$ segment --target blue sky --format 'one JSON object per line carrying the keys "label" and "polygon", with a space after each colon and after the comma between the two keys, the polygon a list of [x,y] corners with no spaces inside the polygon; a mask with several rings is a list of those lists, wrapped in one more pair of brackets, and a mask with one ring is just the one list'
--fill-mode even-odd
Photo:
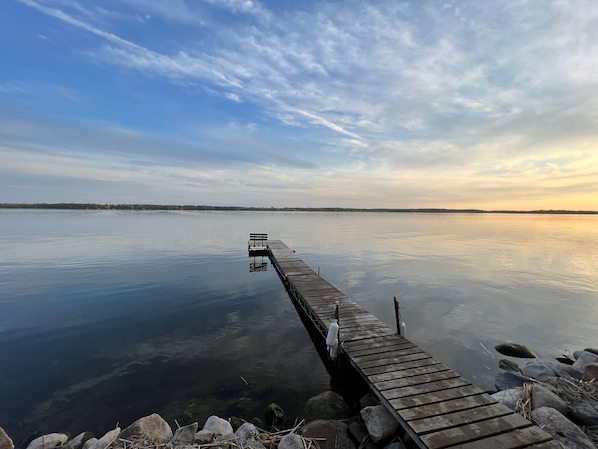
{"label": "blue sky", "polygon": [[505,209],[598,209],[598,4],[595,0],[495,1],[371,1],[131,0],[2,0],[0,12],[0,202],[64,202],[147,203],[309,207],[431,207]]}

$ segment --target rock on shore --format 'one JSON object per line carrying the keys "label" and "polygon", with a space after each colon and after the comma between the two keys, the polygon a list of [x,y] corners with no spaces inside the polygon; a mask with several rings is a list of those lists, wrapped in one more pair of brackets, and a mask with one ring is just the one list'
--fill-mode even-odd
{"label": "rock on shore", "polygon": [[[340,395],[331,391],[327,391],[308,400],[303,410],[303,419],[300,424],[287,431],[268,432],[251,423],[235,417],[227,419],[214,415],[209,417],[200,429],[198,421],[173,430],[166,420],[156,413],[140,418],[122,430],[118,427],[96,439],[89,431],[70,439],[64,433],[54,433],[40,436],[21,449],[130,449],[139,449],[149,447],[175,449],[197,449],[204,445],[221,449],[233,449],[240,446],[247,449],[304,449],[311,440],[316,441],[321,449],[356,449],[361,446],[367,449],[384,449],[390,443],[395,443],[391,449],[405,448],[401,441],[398,423],[384,408],[376,404],[376,398],[370,394],[360,399],[354,408],[355,414],[351,417],[351,409]],[[285,415],[281,405],[271,403],[264,414],[269,425],[281,425]],[[15,449],[13,442],[0,426],[0,449]],[[347,420],[351,421],[353,432],[349,426]]]}
{"label": "rock on shore", "polygon": [[[563,443],[568,449],[596,449],[598,442],[598,354],[589,349],[574,352],[574,361],[565,357],[552,360],[532,359],[519,366],[515,361],[501,360],[498,367],[505,370],[496,374],[495,385],[498,390],[492,397],[541,426],[556,439]],[[506,346],[499,345],[495,348],[502,353],[521,358],[535,353],[522,345],[511,343]]]}

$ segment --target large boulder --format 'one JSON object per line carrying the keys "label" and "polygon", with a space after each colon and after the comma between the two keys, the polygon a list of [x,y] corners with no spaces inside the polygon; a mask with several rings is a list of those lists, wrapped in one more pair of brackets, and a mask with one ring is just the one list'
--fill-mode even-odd
{"label": "large boulder", "polygon": [[198,423],[196,422],[189,425],[181,427],[175,430],[174,434],[170,441],[171,445],[186,445],[191,444],[194,442],[198,427]]}
{"label": "large boulder", "polygon": [[259,439],[259,432],[255,425],[249,423],[245,423],[240,426],[234,434],[235,436],[236,442],[238,442],[242,448],[265,449],[265,447]]}
{"label": "large boulder", "polygon": [[203,427],[203,430],[207,430],[212,432],[216,438],[220,437],[224,437],[233,434],[233,429],[231,424],[226,420],[215,415],[211,415],[206,421]]}
{"label": "large boulder", "polygon": [[503,404],[509,408],[515,410],[517,403],[522,397],[522,387],[517,387],[519,388],[515,388],[499,391],[491,395],[494,399]]}
{"label": "large boulder", "polygon": [[89,449],[105,449],[113,443],[118,438],[121,431],[120,427],[116,427],[116,428],[108,432],[92,445]]}
{"label": "large boulder", "polygon": [[158,414],[155,413],[148,416],[140,418],[122,431],[120,438],[130,440],[142,439],[154,443],[166,443],[172,438],[173,434],[172,430],[167,422]]}
{"label": "large boulder", "polygon": [[399,423],[387,409],[385,406],[379,405],[377,406],[369,406],[362,409],[360,413],[369,434],[373,441],[378,444],[388,441],[395,435],[399,427]]}
{"label": "large boulder", "polygon": [[305,405],[303,411],[303,416],[306,421],[323,420],[339,420],[348,419],[350,415],[350,410],[341,395],[331,391],[327,391],[309,399]]}
{"label": "large boulder", "polygon": [[575,422],[581,425],[588,426],[598,426],[598,410],[590,403],[583,400],[579,400],[570,404],[569,417]]}
{"label": "large boulder", "polygon": [[14,449],[14,444],[11,438],[6,433],[2,427],[0,427],[0,449]]}
{"label": "large boulder", "polygon": [[320,440],[318,442],[320,449],[356,449],[355,445],[349,435],[348,427],[344,422],[335,420],[315,420],[307,424],[299,430],[299,435],[310,438],[324,438],[324,441]]}
{"label": "large boulder", "polygon": [[532,411],[532,419],[554,438],[562,443],[569,449],[596,449],[596,447],[586,435],[579,427],[570,421],[557,410],[547,407],[542,407]]}
{"label": "large boulder", "polygon": [[43,435],[32,440],[27,447],[27,449],[49,449],[61,446],[66,443],[68,439],[67,435],[60,433],[50,433],[52,434]]}
{"label": "large boulder", "polygon": [[532,409],[535,409],[545,407],[549,407],[558,410],[561,414],[566,414],[568,410],[568,407],[565,401],[564,401],[557,395],[540,384],[535,384],[532,389]]}
{"label": "large boulder", "polygon": [[506,342],[495,346],[495,350],[500,353],[504,355],[521,358],[536,358],[536,354],[530,349],[523,345],[511,342]]}

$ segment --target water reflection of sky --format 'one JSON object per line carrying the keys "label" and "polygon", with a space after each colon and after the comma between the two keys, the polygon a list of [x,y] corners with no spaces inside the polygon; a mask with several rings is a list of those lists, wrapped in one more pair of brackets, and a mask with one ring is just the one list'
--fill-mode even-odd
{"label": "water reflection of sky", "polygon": [[250,273],[246,247],[249,232],[266,232],[288,244],[321,275],[388,324],[393,325],[392,296],[399,296],[410,339],[483,388],[491,388],[497,360],[493,345],[508,339],[526,343],[545,358],[596,344],[598,332],[598,217],[568,216],[355,213],[230,212],[0,211],[0,356],[4,362],[0,377],[0,422],[17,436],[44,426],[46,431],[78,430],[94,422],[108,430],[117,420],[124,424],[147,412],[159,411],[173,418],[215,413],[250,413],[272,400],[289,400],[289,409],[328,385],[328,378],[274,271]]}

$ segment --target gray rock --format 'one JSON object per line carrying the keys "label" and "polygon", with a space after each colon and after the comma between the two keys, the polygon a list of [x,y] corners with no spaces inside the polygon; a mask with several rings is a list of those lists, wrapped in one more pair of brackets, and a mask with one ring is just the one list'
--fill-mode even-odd
{"label": "gray rock", "polygon": [[580,425],[589,426],[594,426],[598,425],[598,410],[593,406],[587,402],[583,401],[578,401],[570,404],[570,411],[569,415],[573,421]]}
{"label": "gray rock", "polygon": [[513,410],[515,410],[517,402],[518,402],[522,395],[522,387],[510,389],[500,391],[491,395],[494,399],[508,407]]}
{"label": "gray rock", "polygon": [[522,375],[544,382],[556,376],[554,370],[550,367],[544,364],[538,363],[530,363],[525,365],[522,369]]}
{"label": "gray rock", "polygon": [[499,368],[504,370],[508,372],[519,373],[521,373],[521,369],[518,364],[509,360],[505,359],[501,359],[498,364]]}
{"label": "gray rock", "polygon": [[249,423],[245,423],[234,433],[236,441],[244,448],[265,449],[265,447],[259,439],[259,432],[255,425]]}
{"label": "gray rock", "polygon": [[155,413],[148,416],[140,418],[122,431],[120,437],[128,440],[143,439],[153,443],[167,443],[173,436],[172,430],[166,421],[158,414]]}
{"label": "gray rock", "polygon": [[561,413],[566,414],[568,410],[567,404],[558,396],[543,386],[538,384],[533,386],[532,393],[532,409],[547,407],[555,409]]}
{"label": "gray rock", "polygon": [[213,442],[215,438],[215,434],[212,431],[208,430],[201,430],[196,433],[194,438],[194,442],[200,444],[208,444]]}
{"label": "gray rock", "polygon": [[121,431],[120,427],[116,427],[116,428],[108,432],[94,443],[89,449],[106,449],[110,445],[118,438]]}
{"label": "gray rock", "polygon": [[554,438],[562,443],[569,449],[596,449],[596,447],[589,439],[584,432],[581,431],[578,426],[573,423],[566,418],[561,413],[554,409],[547,407],[542,407],[532,411],[532,419]]}
{"label": "gray rock", "polygon": [[529,379],[525,377],[512,373],[508,372],[498,372],[495,376],[495,385],[498,391],[503,390],[515,388],[522,387],[524,383],[528,383]]}
{"label": "gray rock", "polygon": [[583,371],[586,365],[593,363],[598,363],[598,355],[587,351],[578,351],[574,353],[575,361],[573,367]]}
{"label": "gray rock", "polygon": [[208,430],[212,432],[216,437],[222,437],[228,435],[233,434],[233,429],[230,423],[224,419],[214,415],[211,415],[206,421],[203,427],[203,430]]}
{"label": "gray rock", "polygon": [[536,358],[536,354],[524,345],[519,344],[511,342],[507,342],[495,346],[495,350],[500,353],[504,355],[521,358]]}
{"label": "gray rock", "polygon": [[362,449],[378,449],[378,447],[372,440],[368,433],[367,429],[364,424],[360,417],[356,417],[351,419],[348,423],[348,430],[350,435],[353,439],[357,446]]}
{"label": "gray rock", "polygon": [[0,449],[14,449],[14,444],[11,438],[6,433],[2,427],[0,427]]}
{"label": "gray rock", "polygon": [[49,449],[60,446],[67,442],[68,438],[67,435],[60,433],[50,433],[52,434],[43,435],[32,440],[27,447],[27,449]]}
{"label": "gray rock", "polygon": [[584,367],[584,369],[583,380],[590,381],[596,379],[598,379],[598,363],[590,363]]}
{"label": "gray rock", "polygon": [[176,445],[180,445],[191,444],[194,442],[195,438],[198,428],[198,423],[196,422],[189,425],[181,427],[175,430],[174,434],[170,441],[171,444]]}
{"label": "gray rock", "polygon": [[389,411],[382,404],[377,406],[369,406],[362,409],[360,413],[369,434],[376,444],[387,441],[393,437],[399,428],[399,424]]}
{"label": "gray rock", "polygon": [[384,449],[406,449],[406,446],[400,441],[396,441],[388,444]]}
{"label": "gray rock", "polygon": [[82,449],[83,445],[91,438],[94,436],[91,432],[83,432],[72,439],[62,446],[62,449]]}
{"label": "gray rock", "polygon": [[350,410],[341,395],[338,394],[331,391],[326,391],[308,400],[303,410],[303,417],[308,421],[319,420],[341,420],[349,418],[350,414]]}
{"label": "gray rock", "polygon": [[90,449],[98,440],[97,438],[93,437],[92,437],[85,442],[82,448],[83,449]]}
{"label": "gray rock", "polygon": [[572,366],[559,363],[556,363],[550,366],[554,371],[558,377],[566,377],[564,378],[570,377],[576,379],[580,379],[583,377],[583,373],[581,370],[577,369]]}
{"label": "gray rock", "polygon": [[343,422],[335,420],[316,420],[309,423],[300,429],[299,434],[302,436],[310,438],[324,438],[326,441],[318,441],[320,449],[356,449],[354,444],[349,435],[348,426]]}
{"label": "gray rock", "polygon": [[302,437],[294,433],[289,433],[282,438],[278,444],[278,449],[305,449],[305,447]]}
{"label": "gray rock", "polygon": [[267,406],[265,413],[265,419],[267,424],[273,426],[280,426],[283,424],[285,415],[284,411],[280,405],[276,403],[272,403]]}
{"label": "gray rock", "polygon": [[365,407],[369,406],[380,405],[380,401],[379,399],[375,394],[371,393],[367,393],[359,399],[359,400],[354,406],[354,410],[358,411]]}
{"label": "gray rock", "polygon": [[598,355],[598,349],[596,348],[587,348],[585,349],[584,350],[584,351],[592,353]]}

